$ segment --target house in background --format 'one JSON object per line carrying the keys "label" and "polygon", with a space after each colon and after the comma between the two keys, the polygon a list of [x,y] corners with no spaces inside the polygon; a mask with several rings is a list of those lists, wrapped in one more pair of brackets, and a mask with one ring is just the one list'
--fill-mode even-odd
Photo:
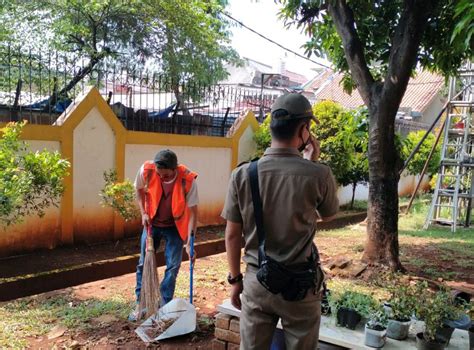
{"label": "house in background", "polygon": [[239,66],[229,65],[225,67],[229,74],[227,78],[218,84],[224,88],[226,94],[235,95],[229,97],[234,103],[230,108],[230,113],[240,113],[244,110],[251,109],[259,118],[262,121],[265,114],[269,112],[271,105],[276,98],[284,93],[302,91],[301,86],[309,79],[303,75],[287,70],[283,61],[276,67],[247,58],[243,58],[243,64]]}
{"label": "house in background", "polygon": [[[446,99],[443,94],[445,82],[442,76],[426,71],[419,71],[415,77],[410,79],[396,118],[397,129],[402,132],[412,130],[426,129],[431,125],[442,109]],[[350,95],[343,91],[341,82],[343,75],[342,73],[336,73],[331,70],[325,70],[318,75],[303,86],[305,91],[313,93],[315,102],[326,100],[337,102],[346,108],[356,108],[365,105],[356,88]]]}

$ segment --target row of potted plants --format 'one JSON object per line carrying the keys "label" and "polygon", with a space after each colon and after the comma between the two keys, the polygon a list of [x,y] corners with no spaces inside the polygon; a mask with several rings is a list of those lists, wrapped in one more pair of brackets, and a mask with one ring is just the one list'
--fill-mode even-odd
{"label": "row of potted plants", "polygon": [[402,341],[408,337],[410,325],[413,319],[424,321],[425,327],[423,332],[416,334],[417,348],[421,350],[428,349],[432,350],[443,349],[448,345],[455,326],[459,326],[463,323],[469,328],[470,320],[466,313],[470,305],[453,297],[449,291],[441,289],[436,291],[430,289],[426,282],[419,282],[412,285],[394,284],[389,287],[390,297],[387,303],[381,304],[370,295],[350,290],[345,291],[339,294],[329,294],[329,303],[332,311],[336,318],[336,324],[354,330],[361,320],[365,318],[365,345],[379,349],[385,345],[386,337]]}

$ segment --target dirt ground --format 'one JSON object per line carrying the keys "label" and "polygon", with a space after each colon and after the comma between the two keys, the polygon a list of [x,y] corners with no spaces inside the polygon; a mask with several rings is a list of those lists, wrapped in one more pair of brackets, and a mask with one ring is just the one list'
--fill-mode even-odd
{"label": "dirt ground", "polygon": [[[139,237],[125,238],[119,241],[111,242],[106,242],[89,245],[84,244],[71,247],[61,247],[51,250],[40,250],[29,254],[5,258],[0,258],[0,282],[4,279],[20,276],[70,267],[120,257],[137,254],[140,252],[140,248]],[[199,229],[199,234],[196,238],[196,243],[223,238],[224,226],[207,226]],[[160,247],[160,251],[164,249],[163,242]]]}
{"label": "dirt ground", "polygon": [[[133,332],[139,324],[105,314],[91,320],[93,327],[88,330],[66,330],[63,335],[54,339],[48,339],[47,335],[28,339],[30,348],[35,349],[69,348],[132,349],[157,348],[162,349],[211,349],[214,331],[213,318],[217,312],[215,307],[229,296],[229,287],[225,280],[226,275],[225,254],[202,258],[197,261],[194,274],[194,302],[198,315],[198,329],[195,333],[148,346]],[[55,298],[62,294],[79,301],[94,299],[105,299],[119,295],[129,300],[131,305],[133,304],[135,280],[135,274],[128,274],[123,276],[85,284],[79,286],[42,294],[37,298]],[[189,281],[188,277],[189,263],[182,263],[175,296],[187,298]],[[216,264],[222,265],[222,274],[213,277],[205,274],[208,269],[212,265],[214,272]],[[160,267],[159,272],[160,278],[163,278],[164,270]]]}

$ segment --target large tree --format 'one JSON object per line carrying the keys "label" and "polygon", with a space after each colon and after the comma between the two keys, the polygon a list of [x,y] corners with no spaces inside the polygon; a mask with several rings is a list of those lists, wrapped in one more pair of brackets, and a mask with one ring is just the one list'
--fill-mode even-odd
{"label": "large tree", "polygon": [[[455,74],[463,61],[473,56],[473,43],[453,34],[460,19],[469,18],[460,14],[455,17],[456,6],[470,1],[446,0],[392,0],[388,1],[350,0],[282,0],[283,7],[280,15],[290,24],[294,23],[304,28],[311,38],[306,45],[307,54],[327,55],[337,70],[345,73],[344,86],[346,90],[357,89],[369,111],[369,197],[367,238],[363,258],[367,262],[389,265],[393,271],[403,269],[399,259],[398,226],[398,192],[399,170],[402,164],[396,148],[394,123],[396,114],[410,78],[418,66],[439,71],[446,76]],[[472,25],[468,19],[457,33],[462,33],[464,27]]]}
{"label": "large tree", "polygon": [[[96,68],[107,61],[117,63],[123,68],[148,73],[160,73],[168,76],[176,92],[180,83],[190,79],[198,79],[207,83],[214,83],[225,75],[224,64],[236,59],[236,53],[229,45],[228,23],[218,15],[227,3],[222,0],[129,0],[39,0],[35,1],[17,0],[5,0],[5,6],[9,11],[0,11],[0,33],[4,32],[1,44],[5,45],[8,37],[8,44],[35,51],[45,46],[70,56],[75,62],[83,62],[82,68],[77,67],[64,86],[50,98],[54,101],[59,96],[64,95]],[[1,28],[11,28],[8,32]]]}

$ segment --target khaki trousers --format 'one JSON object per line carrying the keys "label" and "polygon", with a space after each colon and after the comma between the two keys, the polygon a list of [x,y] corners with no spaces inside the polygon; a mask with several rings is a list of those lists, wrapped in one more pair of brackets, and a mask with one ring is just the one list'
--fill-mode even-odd
{"label": "khaki trousers", "polygon": [[321,301],[320,292],[315,295],[311,289],[302,301],[285,301],[280,294],[275,295],[268,291],[258,282],[254,268],[248,267],[245,277],[242,297],[242,306],[240,322],[241,350],[269,350],[278,320],[280,317],[285,337],[286,349],[291,350],[313,350],[317,349],[321,316]]}

